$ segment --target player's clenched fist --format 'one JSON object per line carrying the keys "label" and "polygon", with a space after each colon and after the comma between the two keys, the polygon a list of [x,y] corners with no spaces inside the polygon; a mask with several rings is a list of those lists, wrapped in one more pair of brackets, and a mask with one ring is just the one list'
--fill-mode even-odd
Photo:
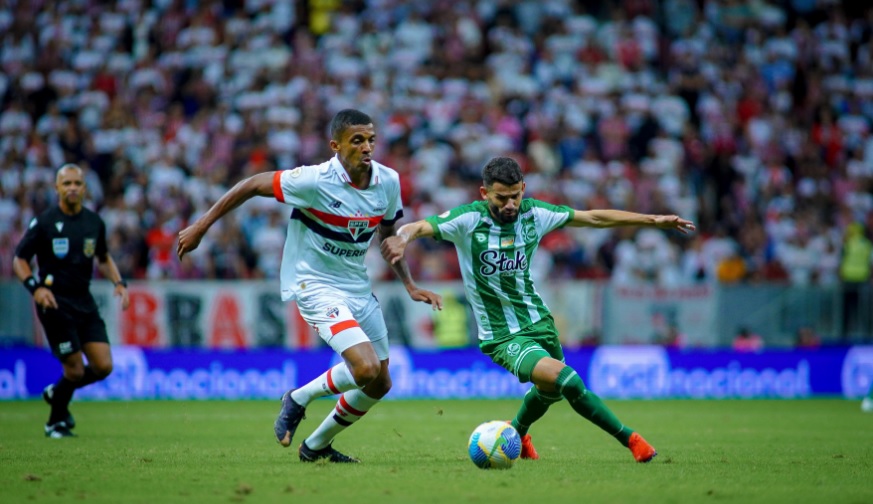
{"label": "player's clenched fist", "polygon": [[384,259],[390,264],[394,264],[403,257],[407,242],[402,236],[392,236],[383,240],[380,246],[380,250]]}
{"label": "player's clenched fist", "polygon": [[199,245],[205,233],[198,228],[200,227],[195,224],[188,227],[179,232],[179,242],[177,248],[177,254],[180,260],[187,253],[196,249]]}

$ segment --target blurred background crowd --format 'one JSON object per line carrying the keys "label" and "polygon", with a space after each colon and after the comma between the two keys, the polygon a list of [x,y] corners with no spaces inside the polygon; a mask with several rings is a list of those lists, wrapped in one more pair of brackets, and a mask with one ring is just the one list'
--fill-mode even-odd
{"label": "blurred background crowd", "polygon": [[[785,282],[802,286],[869,282],[873,212],[873,10],[867,2],[828,0],[521,0],[349,1],[333,0],[0,0],[0,277],[10,277],[14,247],[32,217],[55,203],[54,173],[66,161],[88,167],[89,203],[107,222],[111,251],[126,279],[225,279],[277,277],[289,209],[265,197],[251,202],[221,221],[197,252],[180,263],[174,255],[175,234],[238,181],[257,172],[320,163],[329,158],[326,124],[339,108],[357,107],[374,117],[380,141],[375,159],[401,172],[406,222],[477,199],[481,165],[493,155],[515,156],[526,170],[527,195],[580,209],[615,208],[647,213],[674,213],[697,222],[699,230],[691,239],[638,228],[550,233],[535,258],[537,275],[552,278],[610,279],[618,283]],[[412,273],[422,281],[460,278],[454,250],[432,241],[417,241],[407,253]],[[371,274],[381,280],[393,276],[372,249]]]}

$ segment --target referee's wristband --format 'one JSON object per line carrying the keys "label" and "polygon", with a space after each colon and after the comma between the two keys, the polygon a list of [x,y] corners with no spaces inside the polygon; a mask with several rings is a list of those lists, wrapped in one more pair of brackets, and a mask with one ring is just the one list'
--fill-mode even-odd
{"label": "referee's wristband", "polygon": [[127,288],[127,286],[128,286],[126,281],[122,279],[116,282],[113,282],[113,285],[116,287],[120,285],[121,286]]}
{"label": "referee's wristband", "polygon": [[36,278],[30,276],[22,282],[26,289],[33,295],[40,285]]}

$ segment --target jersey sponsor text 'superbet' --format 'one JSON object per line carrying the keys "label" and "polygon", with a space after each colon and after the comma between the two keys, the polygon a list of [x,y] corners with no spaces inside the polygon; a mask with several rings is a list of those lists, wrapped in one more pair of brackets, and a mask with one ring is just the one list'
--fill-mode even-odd
{"label": "jersey sponsor text 'superbet'", "polygon": [[439,215],[427,218],[434,230],[434,239],[454,242],[459,260],[465,289],[478,323],[480,340],[489,340],[515,333],[541,320],[550,313],[534,286],[530,273],[531,260],[543,236],[554,229],[564,226],[573,217],[573,209],[566,206],[557,206],[534,199],[523,199],[515,223],[501,224],[493,219],[484,200],[461,206]]}
{"label": "jersey sponsor text 'superbet'", "polygon": [[281,295],[283,300],[295,299],[302,291],[317,292],[322,289],[339,290],[351,296],[365,296],[372,292],[364,261],[367,250],[379,224],[391,225],[402,217],[399,177],[394,170],[375,162],[370,163],[372,172],[369,187],[363,190],[355,187],[338,159],[334,157],[330,161],[314,166],[304,166],[289,170],[276,172],[273,181],[273,188],[276,199],[293,207],[284,249],[280,272]]}

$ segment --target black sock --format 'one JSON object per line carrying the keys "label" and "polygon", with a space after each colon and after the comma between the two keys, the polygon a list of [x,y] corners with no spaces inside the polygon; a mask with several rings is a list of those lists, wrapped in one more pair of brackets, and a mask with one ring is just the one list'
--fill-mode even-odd
{"label": "black sock", "polygon": [[52,404],[50,417],[48,423],[54,424],[65,419],[69,413],[68,407],[77,384],[63,377],[54,385],[54,388],[51,403]]}
{"label": "black sock", "polygon": [[85,366],[84,371],[83,378],[78,382],[74,384],[76,389],[84,387],[98,381],[103,379],[97,375],[90,366]]}

